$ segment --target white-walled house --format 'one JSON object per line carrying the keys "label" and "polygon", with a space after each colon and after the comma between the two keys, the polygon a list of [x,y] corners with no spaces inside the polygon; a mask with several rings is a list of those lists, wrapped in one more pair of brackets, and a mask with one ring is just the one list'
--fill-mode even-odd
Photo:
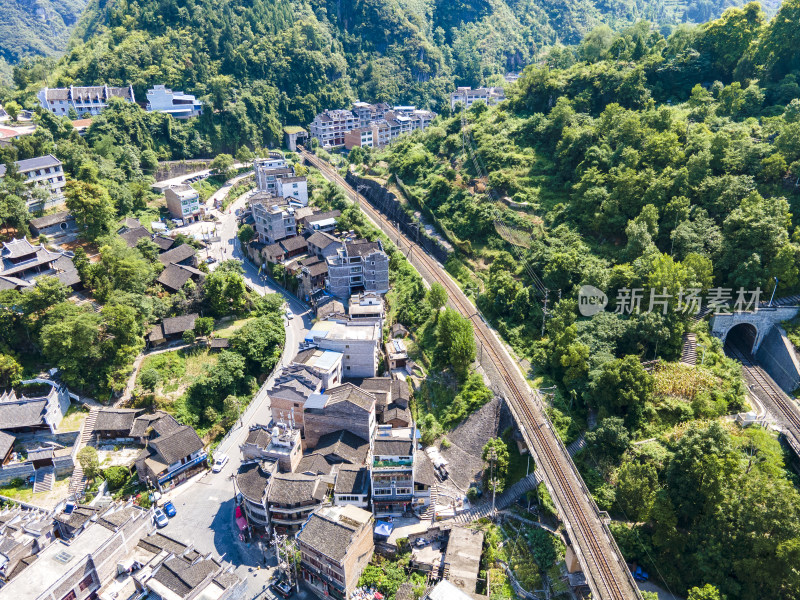
{"label": "white-walled house", "polygon": [[37,97],[43,109],[57,116],[68,116],[70,107],[74,108],[79,116],[86,114],[99,115],[108,105],[109,100],[113,97],[118,97],[128,102],[136,102],[132,86],[122,87],[110,87],[106,85],[101,86],[58,88],[43,88],[38,92]]}
{"label": "white-walled house", "polygon": [[181,91],[174,91],[168,88],[164,85],[155,85],[154,88],[147,91],[147,111],[154,112],[161,112],[169,114],[176,118],[180,118],[184,119],[199,116],[202,112],[203,103],[197,100],[195,96],[190,94],[186,94]]}

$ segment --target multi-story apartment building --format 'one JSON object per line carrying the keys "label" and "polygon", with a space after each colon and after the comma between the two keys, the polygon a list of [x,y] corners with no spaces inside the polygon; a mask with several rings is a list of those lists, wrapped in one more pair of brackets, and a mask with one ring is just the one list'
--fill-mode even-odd
{"label": "multi-story apartment building", "polygon": [[44,88],[38,92],[37,97],[43,109],[58,116],[68,116],[70,108],[74,108],[79,116],[86,114],[95,115],[100,114],[108,105],[109,100],[114,97],[118,97],[128,102],[136,102],[132,86],[122,87],[111,87],[103,86],[58,88]]}
{"label": "multi-story apartment building", "polygon": [[303,206],[308,206],[308,199],[307,180],[305,176],[290,176],[276,179],[276,195],[281,198],[297,203]]}
{"label": "multi-story apartment building", "polygon": [[154,88],[147,91],[147,111],[164,112],[178,118],[184,119],[199,116],[202,112],[203,103],[197,100],[195,95],[185,94],[181,91],[174,91],[168,88],[164,85],[155,85]]}
{"label": "multi-story apartment building", "polygon": [[372,126],[368,125],[363,127],[357,128],[350,131],[345,134],[344,143],[345,148],[349,150],[355,147],[373,147],[377,146],[374,142],[375,135]]}
{"label": "multi-story apartment building", "polygon": [[470,87],[458,87],[456,91],[450,94],[451,109],[455,110],[456,104],[461,103],[467,109],[471,107],[474,102],[479,101],[483,101],[488,105],[493,105],[505,99],[503,88],[495,87],[486,88],[484,87],[473,89]]}
{"label": "multi-story apartment building", "polygon": [[336,255],[327,258],[328,266],[328,290],[334,295],[343,298],[348,298],[354,293],[362,291],[385,293],[389,290],[389,260],[380,241],[372,242],[364,240],[357,240],[345,243],[338,251]]}
{"label": "multi-story apartment building", "polygon": [[321,379],[321,389],[324,390],[339,385],[342,380],[342,363],[343,355],[339,352],[330,351],[312,347],[299,352],[292,361],[294,365],[301,365],[310,370]]}
{"label": "multi-story apartment building", "polygon": [[302,578],[319,597],[324,599],[349,600],[356,588],[361,574],[371,558],[374,551],[372,515],[367,511],[353,505],[324,507],[313,513],[296,536],[297,547],[301,554],[301,564]]}
{"label": "multi-story apartment building", "polygon": [[266,461],[251,460],[243,463],[233,479],[235,493],[241,496],[244,515],[250,527],[258,531],[268,531],[270,526],[267,504],[267,493],[271,479],[277,471],[277,463],[273,461]]}
{"label": "multi-story apartment building", "polygon": [[355,128],[359,126],[359,118],[354,115],[350,110],[326,110],[322,113],[317,115],[309,127],[310,135],[313,138],[317,138],[321,146],[327,146],[332,147],[343,146],[345,142],[345,134]]}
{"label": "multi-story apartment building", "polygon": [[307,335],[307,339],[317,345],[319,349],[338,352],[343,355],[342,366],[343,377],[347,378],[368,377],[376,376],[378,367],[380,347],[382,335],[380,322],[374,319],[340,320],[318,320]]}
{"label": "multi-story apartment building", "polygon": [[373,502],[373,511],[377,519],[384,516],[400,516],[413,508],[414,500],[415,462],[415,427],[395,428],[390,425],[379,425],[373,443],[372,461],[370,466],[371,474]]}
{"label": "multi-story apartment building", "polygon": [[371,104],[364,102],[356,102],[353,104],[352,111],[358,121],[357,127],[366,127],[371,122],[383,119],[385,115],[391,108],[388,104],[382,103]]}
{"label": "multi-story apartment building", "polygon": [[168,186],[164,191],[167,207],[173,219],[179,219],[185,224],[192,223],[202,219],[204,212],[204,208],[201,204],[199,194],[195,189],[188,185],[181,185]]}
{"label": "multi-story apartment building", "polygon": [[289,206],[287,202],[264,193],[258,193],[251,199],[250,204],[253,214],[258,241],[265,244],[273,244],[281,240],[297,235],[296,221],[293,207]]}
{"label": "multi-story apartment building", "polygon": [[294,428],[291,423],[277,421],[275,426],[271,428],[257,424],[251,428],[247,438],[240,448],[244,460],[276,461],[279,471],[284,472],[294,472],[302,457],[302,450],[301,435],[299,429]]}
{"label": "multi-story apartment building", "polygon": [[[24,176],[28,185],[32,187],[41,187],[50,193],[50,199],[44,202],[34,199],[29,199],[27,203],[29,211],[41,210],[59,203],[63,201],[63,192],[66,182],[61,161],[52,155],[49,155],[18,161],[15,164],[20,174]],[[0,165],[0,178],[4,177],[7,171],[6,165]]]}
{"label": "multi-story apartment building", "polygon": [[293,364],[281,370],[274,382],[273,387],[269,389],[267,393],[270,400],[270,408],[273,420],[277,422],[291,422],[304,433],[304,406],[310,395],[321,390],[322,381],[313,370],[305,365]]}

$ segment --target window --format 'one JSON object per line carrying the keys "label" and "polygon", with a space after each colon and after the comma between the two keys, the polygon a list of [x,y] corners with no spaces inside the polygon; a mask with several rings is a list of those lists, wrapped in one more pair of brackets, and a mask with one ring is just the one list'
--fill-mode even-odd
{"label": "window", "polygon": [[65,595],[62,599],[63,600],[76,600],[76,595],[74,591],[71,591]]}
{"label": "window", "polygon": [[90,587],[93,583],[93,579],[90,573],[85,579],[80,582],[79,587],[80,590],[83,591]]}

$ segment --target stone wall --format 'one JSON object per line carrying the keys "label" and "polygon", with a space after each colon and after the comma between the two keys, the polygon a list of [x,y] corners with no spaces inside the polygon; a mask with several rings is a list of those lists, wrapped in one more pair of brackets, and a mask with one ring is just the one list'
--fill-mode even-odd
{"label": "stone wall", "polygon": [[447,248],[438,241],[428,236],[425,232],[425,226],[416,218],[406,213],[402,204],[394,194],[374,180],[360,177],[349,171],[344,179],[352,186],[375,208],[396,224],[403,234],[416,241],[430,254],[440,262],[444,264],[452,253],[452,248]]}
{"label": "stone wall", "polygon": [[790,394],[800,385],[800,367],[797,356],[791,343],[786,336],[783,329],[775,325],[764,338],[756,355],[758,361],[781,388]]}

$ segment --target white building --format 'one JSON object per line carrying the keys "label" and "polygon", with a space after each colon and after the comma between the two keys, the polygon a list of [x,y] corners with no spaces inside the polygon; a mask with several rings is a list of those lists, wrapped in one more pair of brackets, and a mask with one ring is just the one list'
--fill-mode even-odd
{"label": "white building", "polygon": [[[257,188],[259,192],[267,192],[274,195],[278,195],[278,180],[282,178],[294,178],[295,174],[294,170],[288,163],[282,154],[278,152],[270,152],[268,157],[255,159],[253,163],[255,177]],[[306,193],[306,204],[307,202],[307,191]]]}
{"label": "white building", "polygon": [[[49,154],[45,156],[22,160],[15,163],[20,173],[25,177],[27,182],[31,187],[35,186],[44,188],[50,193],[50,200],[46,201],[43,206],[41,202],[33,200],[28,201],[28,210],[33,211],[50,207],[63,201],[63,192],[66,182],[61,161]],[[0,165],[0,178],[5,176],[7,169],[5,165]]]}
{"label": "white building", "polygon": [[277,196],[285,199],[294,201],[303,206],[308,206],[308,199],[307,180],[305,176],[291,176],[276,179],[276,186]]}
{"label": "white building", "polygon": [[323,320],[316,323],[309,332],[306,341],[316,344],[320,350],[328,350],[342,354],[342,374],[344,378],[367,377],[375,377],[377,373],[382,334],[380,324],[377,320],[360,319],[351,321]]}
{"label": "white building", "polygon": [[172,218],[182,220],[184,224],[192,223],[202,219],[204,213],[204,209],[200,203],[199,193],[195,189],[188,185],[177,185],[168,187],[165,191],[166,202]]}
{"label": "white building", "polygon": [[350,110],[326,110],[322,113],[317,115],[309,127],[310,135],[313,138],[317,138],[321,146],[326,147],[336,147],[345,145],[345,134],[355,128],[359,126],[359,118],[354,115]]}
{"label": "white building", "polygon": [[479,101],[484,101],[487,105],[492,106],[505,99],[504,88],[494,87],[487,88],[483,87],[475,89],[469,87],[460,87],[455,91],[450,94],[451,109],[455,110],[456,104],[460,102],[467,109],[471,107],[474,102]]}
{"label": "white building", "polygon": [[111,87],[103,86],[58,88],[44,88],[38,92],[37,97],[43,109],[58,116],[68,116],[70,107],[74,108],[79,116],[86,114],[95,115],[100,114],[108,105],[109,100],[113,97],[118,97],[128,102],[134,103],[135,99],[132,86],[122,87]]}
{"label": "white building", "polygon": [[202,102],[198,101],[194,95],[186,94],[180,91],[173,91],[164,85],[155,85],[154,88],[147,91],[147,111],[151,111],[162,112],[170,114],[176,118],[188,118],[198,116],[202,113]]}

